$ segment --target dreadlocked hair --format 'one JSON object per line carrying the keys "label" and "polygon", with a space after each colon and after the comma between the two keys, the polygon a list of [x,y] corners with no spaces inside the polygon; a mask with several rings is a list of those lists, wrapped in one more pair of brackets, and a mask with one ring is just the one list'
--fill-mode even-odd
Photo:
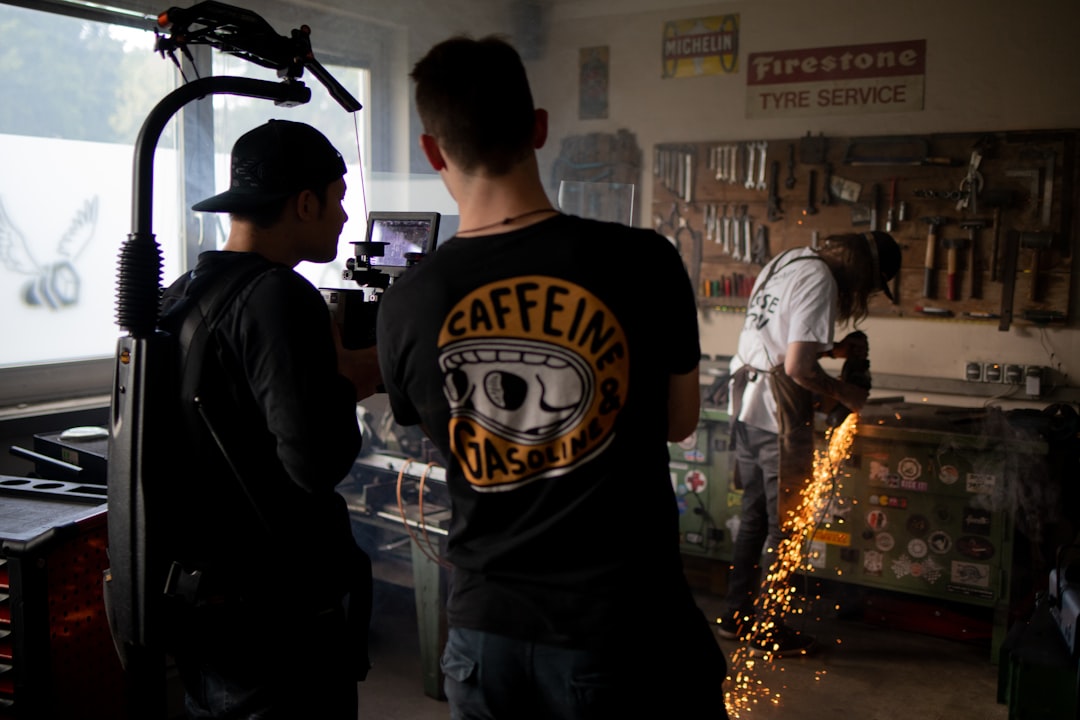
{"label": "dreadlocked hair", "polygon": [[838,320],[841,325],[849,323],[856,326],[869,315],[868,304],[870,296],[879,288],[873,272],[873,260],[867,242],[861,234],[840,234],[826,237],[819,253],[828,264],[837,282],[839,307],[838,312]]}

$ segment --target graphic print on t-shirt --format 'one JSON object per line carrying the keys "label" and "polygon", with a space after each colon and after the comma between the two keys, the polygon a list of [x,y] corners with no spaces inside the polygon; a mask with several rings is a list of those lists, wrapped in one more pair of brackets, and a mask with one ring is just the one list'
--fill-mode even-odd
{"label": "graphic print on t-shirt", "polygon": [[438,342],[439,364],[451,413],[449,426],[452,450],[466,478],[478,492],[508,491],[535,480],[567,474],[603,450],[613,440],[615,420],[626,398],[629,361],[624,331],[608,307],[593,294],[578,285],[547,276],[525,276],[496,281],[472,292],[456,304],[444,319]]}

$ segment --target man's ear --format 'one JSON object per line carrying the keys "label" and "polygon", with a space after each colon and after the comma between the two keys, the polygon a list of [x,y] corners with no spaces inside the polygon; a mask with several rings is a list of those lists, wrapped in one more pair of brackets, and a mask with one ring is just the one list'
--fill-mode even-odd
{"label": "man's ear", "polygon": [[419,140],[421,148],[431,167],[437,172],[445,169],[447,165],[441,150],[435,137],[428,134],[421,134]]}
{"label": "man's ear", "polygon": [[537,108],[534,113],[533,147],[536,149],[542,148],[546,142],[548,135],[548,122],[549,118],[548,113],[545,109]]}
{"label": "man's ear", "polygon": [[298,218],[302,220],[317,219],[321,210],[321,203],[315,192],[309,189],[302,190],[293,198],[293,202]]}

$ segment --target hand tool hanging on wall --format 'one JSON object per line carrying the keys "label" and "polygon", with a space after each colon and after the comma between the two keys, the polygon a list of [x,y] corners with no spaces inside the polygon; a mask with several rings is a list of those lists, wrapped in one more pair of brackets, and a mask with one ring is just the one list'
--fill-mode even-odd
{"label": "hand tool hanging on wall", "polygon": [[1001,307],[999,325],[999,331],[1007,331],[1010,327],[1013,315],[1013,310],[1016,275],[1020,242],[1020,232],[1013,230],[1009,230],[1006,235],[1004,254],[1002,262],[1002,276]]}
{"label": "hand tool hanging on wall", "polygon": [[801,164],[806,165],[820,165],[825,163],[827,159],[828,140],[821,132],[817,137],[813,137],[809,130],[805,137],[800,140],[799,149],[799,159]]}
{"label": "hand tool hanging on wall", "polygon": [[823,206],[830,206],[833,201],[833,195],[831,185],[833,169],[831,163],[825,163],[824,167],[822,187],[822,194],[820,204]]}
{"label": "hand tool hanging on wall", "polygon": [[801,213],[805,216],[810,216],[816,214],[818,210],[815,204],[816,178],[816,171],[811,169],[809,172],[809,177],[807,185],[807,204]]}
{"label": "hand tool hanging on wall", "polygon": [[747,160],[746,175],[744,186],[747,189],[755,189],[756,185],[755,167],[756,153],[756,142],[746,142],[744,146]]}
{"label": "hand tool hanging on wall", "polygon": [[[781,201],[778,188],[779,184],[778,176],[780,163],[775,160],[771,162],[769,192],[767,210],[767,219],[771,222],[775,222],[783,218],[783,213],[781,209]],[[793,146],[789,146],[793,150]]]}
{"label": "hand tool hanging on wall", "polygon": [[938,227],[947,223],[948,219],[941,216],[927,216],[920,220],[929,224],[926,242],[926,249],[924,265],[924,276],[923,297],[932,298],[936,297],[935,268],[935,256]]}
{"label": "hand tool hanging on wall", "polygon": [[961,182],[959,188],[961,196],[956,206],[956,211],[967,210],[973,214],[977,212],[977,197],[983,186],[983,175],[978,171],[982,158],[981,154],[976,150],[972,152],[967,173]]}
{"label": "hand tool hanging on wall", "polygon": [[926,138],[914,136],[891,136],[889,137],[854,138],[849,141],[843,160],[844,164],[853,166],[896,165],[920,165],[953,166],[957,163],[946,157],[930,157],[929,152],[929,143]]}
{"label": "hand tool hanging on wall", "polygon": [[1042,205],[1042,224],[1044,228],[1050,228],[1051,218],[1053,193],[1056,159],[1056,153],[1052,150],[1047,150],[1046,155],[1046,166],[1043,178]]}
{"label": "hand tool hanging on wall", "polygon": [[788,174],[785,180],[785,186],[788,190],[795,188],[796,180],[794,173],[795,165],[795,149],[794,144],[788,144],[788,159],[787,166]]}
{"label": "hand tool hanging on wall", "polygon": [[1003,210],[1011,207],[1015,204],[1017,195],[1014,191],[1006,189],[988,190],[983,196],[982,205],[987,208],[992,208],[993,212],[992,216],[993,230],[990,254],[990,280],[997,282],[1001,280],[1000,265],[1000,249],[1002,216]]}
{"label": "hand tool hanging on wall", "polygon": [[965,247],[966,241],[959,238],[946,238],[942,241],[946,251],[947,279],[947,300],[954,301],[959,299],[959,291],[957,273],[957,261],[959,251]]}
{"label": "hand tool hanging on wall", "polygon": [[983,264],[982,259],[982,249],[978,242],[978,232],[989,224],[985,218],[974,218],[961,221],[960,226],[969,232],[968,238],[969,260],[968,266],[970,277],[970,286],[969,299],[981,298],[981,284]]}
{"label": "hand tool hanging on wall", "polygon": [[895,218],[895,208],[896,186],[897,182],[896,178],[890,178],[889,200],[886,217],[885,226],[885,232],[891,232],[894,230]]}
{"label": "hand tool hanging on wall", "polygon": [[763,266],[769,261],[771,256],[768,237],[768,227],[764,224],[760,224],[757,228],[751,251],[751,263]]}
{"label": "hand tool hanging on wall", "polygon": [[767,152],[767,141],[759,141],[757,145],[759,153],[757,181],[754,188],[762,191],[767,190],[766,173],[766,167],[765,167]]}
{"label": "hand tool hanging on wall", "polygon": [[1025,232],[1020,234],[1020,247],[1032,250],[1030,271],[1029,300],[1038,302],[1040,298],[1040,282],[1041,260],[1042,251],[1051,247],[1053,235],[1048,232]]}
{"label": "hand tool hanging on wall", "polygon": [[882,191],[879,183],[872,184],[872,196],[870,210],[870,229],[874,231],[880,230],[879,225],[881,198]]}

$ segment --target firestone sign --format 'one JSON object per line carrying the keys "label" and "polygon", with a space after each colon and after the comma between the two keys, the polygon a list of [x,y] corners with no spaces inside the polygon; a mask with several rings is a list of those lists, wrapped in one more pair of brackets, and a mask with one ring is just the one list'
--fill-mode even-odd
{"label": "firestone sign", "polygon": [[759,118],[843,114],[860,114],[921,111],[924,106],[926,40],[913,40],[887,43],[752,53],[747,57],[747,118]]}

